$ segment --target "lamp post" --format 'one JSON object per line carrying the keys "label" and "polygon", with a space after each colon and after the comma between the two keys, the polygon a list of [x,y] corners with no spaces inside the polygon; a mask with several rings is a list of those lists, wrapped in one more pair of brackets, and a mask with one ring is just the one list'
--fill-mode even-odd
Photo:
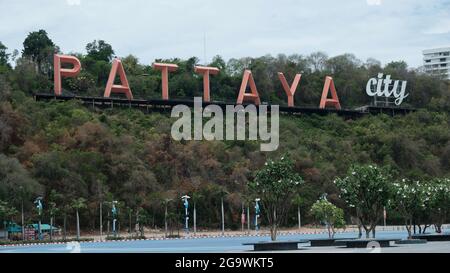
{"label": "lamp post", "polygon": [[247,205],[247,233],[250,234],[250,202],[248,202]]}
{"label": "lamp post", "polygon": [[241,229],[242,233],[244,233],[245,217],[246,219],[244,204],[242,201],[242,205],[241,220]]}
{"label": "lamp post", "polygon": [[188,199],[191,198],[187,195],[185,195],[180,198],[182,199],[185,210],[185,231],[188,235],[189,233],[188,223],[189,217],[189,211],[188,213],[189,204]]}
{"label": "lamp post", "polygon": [[22,238],[23,242],[25,239],[25,235],[24,218],[24,193],[23,186],[19,186],[21,198],[21,222]]}
{"label": "lamp post", "polygon": [[100,241],[103,241],[103,224],[102,213],[103,201],[100,200],[99,205],[99,216],[100,220],[99,218],[100,226],[99,225],[100,232]]}
{"label": "lamp post", "polygon": [[223,199],[223,195],[221,198],[221,211],[222,227],[222,236],[224,236],[224,208]]}
{"label": "lamp post", "polygon": [[112,226],[114,237],[118,236],[117,235],[116,230],[116,221],[117,211],[116,204],[119,202],[117,201],[112,201],[112,209],[111,209],[113,221],[112,222]]}
{"label": "lamp post", "polygon": [[255,231],[258,232],[259,230],[258,219],[260,216],[260,206],[259,204],[260,198],[256,198],[255,201]]}
{"label": "lamp post", "polygon": [[42,240],[41,223],[41,219],[43,207],[42,200],[44,198],[38,196],[34,202],[36,204],[36,208],[38,211],[39,220],[38,225],[38,239],[41,240]]}
{"label": "lamp post", "polygon": [[168,213],[168,203],[173,200],[169,198],[165,198],[167,199],[164,199],[165,211],[164,217],[165,225],[165,238],[167,238],[168,228],[168,223],[167,219]]}

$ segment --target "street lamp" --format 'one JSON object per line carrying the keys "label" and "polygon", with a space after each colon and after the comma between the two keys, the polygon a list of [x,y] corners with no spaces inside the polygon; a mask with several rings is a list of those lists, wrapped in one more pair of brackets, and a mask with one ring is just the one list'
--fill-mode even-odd
{"label": "street lamp", "polygon": [[260,216],[260,206],[259,204],[260,198],[256,198],[255,201],[255,231],[258,232],[259,228],[258,223],[258,219]]}
{"label": "street lamp", "polygon": [[188,225],[189,214],[188,210],[189,204],[188,199],[191,197],[187,195],[185,195],[181,197],[182,201],[185,208],[185,230],[187,234],[189,234],[189,230]]}
{"label": "street lamp", "polygon": [[118,202],[119,201],[112,201],[112,209],[111,209],[113,221],[113,233],[115,238],[117,236],[116,229],[116,223],[117,219],[116,218],[117,214],[117,210],[116,205]]}
{"label": "street lamp", "polygon": [[43,207],[42,200],[44,198],[40,197],[37,197],[35,201],[34,200],[34,204],[36,204],[36,208],[38,211],[39,220],[38,225],[38,239],[41,240],[42,240],[41,223],[41,219]]}
{"label": "street lamp", "polygon": [[24,218],[24,191],[23,186],[19,186],[20,193],[21,199],[21,215],[22,237],[23,242],[25,239],[25,235]]}

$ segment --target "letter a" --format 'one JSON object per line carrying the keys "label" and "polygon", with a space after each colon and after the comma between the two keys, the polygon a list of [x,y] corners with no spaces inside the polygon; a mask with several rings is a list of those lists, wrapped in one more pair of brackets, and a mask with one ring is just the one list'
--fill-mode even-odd
{"label": "letter a", "polygon": [[[110,97],[111,92],[112,93],[124,93],[129,100],[133,100],[133,96],[130,88],[128,82],[123,66],[120,60],[118,59],[114,59],[105,90],[104,95],[104,97]],[[117,73],[119,73],[120,81],[121,81],[121,85],[115,85],[114,82]]]}
{"label": "letter a", "polygon": [[[339,100],[337,94],[333,79],[332,77],[327,76],[325,80],[325,82],[323,90],[319,108],[323,109],[328,105],[334,106],[337,110],[340,110],[341,108]],[[331,93],[332,97],[330,100],[328,97],[328,93],[331,88]]]}
{"label": "letter a", "polygon": [[[244,73],[239,93],[237,101],[237,104],[242,104],[244,100],[252,101],[255,105],[259,105],[260,103],[260,99],[256,86],[255,82],[253,78],[252,73],[250,70],[245,70]],[[250,86],[251,93],[246,93],[246,90],[248,83]]]}
{"label": "letter a", "polygon": [[291,87],[289,87],[289,85],[283,73],[279,72],[278,71],[278,76],[282,84],[284,90],[288,98],[288,105],[289,107],[293,107],[294,105],[294,97],[296,90],[301,78],[301,74],[296,74],[296,75],[293,82]]}
{"label": "letter a", "polygon": [[[67,55],[62,55],[54,54],[54,92],[56,96],[60,96],[62,92],[61,82],[61,78],[62,76],[69,77],[74,77],[78,75],[80,71],[81,67],[81,63],[80,62],[76,57]],[[67,69],[61,68],[61,63],[65,63],[72,64],[74,68]]]}

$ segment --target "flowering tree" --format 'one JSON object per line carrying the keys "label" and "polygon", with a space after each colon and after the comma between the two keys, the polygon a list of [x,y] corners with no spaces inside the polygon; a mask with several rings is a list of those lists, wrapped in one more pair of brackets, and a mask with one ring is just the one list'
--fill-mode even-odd
{"label": "flowering tree", "polygon": [[446,178],[437,178],[433,180],[431,191],[430,206],[432,217],[432,219],[436,229],[436,232],[441,233],[442,231],[441,227],[446,220],[450,215],[450,179]]}
{"label": "flowering tree", "polygon": [[427,206],[429,199],[430,192],[427,192],[427,186],[422,184],[418,181],[413,182],[403,179],[399,182],[393,183],[392,193],[392,197],[389,201],[389,207],[397,211],[404,219],[406,228],[408,232],[408,238],[411,239],[412,237],[412,227],[414,222],[414,218],[425,210]]}
{"label": "flowering tree", "polygon": [[311,209],[311,213],[315,219],[322,222],[326,225],[328,232],[330,238],[334,238],[335,233],[335,228],[345,227],[344,212],[342,209],[337,207],[325,198],[322,198],[317,201],[313,205]]}
{"label": "flowering tree", "polygon": [[389,169],[385,167],[381,168],[373,165],[354,165],[349,168],[347,176],[343,178],[338,178],[334,180],[335,185],[340,189],[340,197],[346,202],[349,207],[354,208],[356,212],[356,216],[360,221],[366,233],[368,239],[371,231],[374,238],[375,236],[375,228],[382,216],[383,208],[387,205],[391,192],[391,173]]}
{"label": "flowering tree", "polygon": [[270,226],[271,238],[274,242],[276,239],[278,227],[285,218],[291,204],[292,197],[298,192],[299,187],[303,180],[293,169],[293,161],[286,155],[275,161],[269,159],[263,168],[257,172],[253,181],[249,183],[249,189],[252,194],[261,200],[262,210],[265,215]]}

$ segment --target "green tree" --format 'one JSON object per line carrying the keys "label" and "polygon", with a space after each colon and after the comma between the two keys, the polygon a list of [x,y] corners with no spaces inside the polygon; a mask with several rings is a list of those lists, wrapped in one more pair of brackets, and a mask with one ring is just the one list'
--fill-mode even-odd
{"label": "green tree", "polygon": [[304,199],[303,198],[300,194],[296,194],[291,201],[293,205],[297,207],[297,211],[298,225],[298,229],[302,228],[301,227],[301,207],[304,203]]}
{"label": "green tree", "polygon": [[262,169],[257,172],[253,181],[249,183],[249,190],[254,196],[261,199],[262,209],[265,214],[270,227],[271,237],[272,241],[276,240],[278,228],[285,218],[291,204],[291,201],[293,197],[298,191],[300,185],[303,181],[302,177],[295,172],[293,168],[294,163],[287,154],[279,159],[275,161],[271,160],[267,161]]}
{"label": "green tree", "polygon": [[74,199],[72,202],[71,206],[76,212],[76,216],[77,234],[77,240],[81,239],[80,238],[80,221],[79,212],[81,209],[85,209],[87,207],[86,204],[86,199],[85,199],[81,197],[80,198]]}
{"label": "green tree", "polygon": [[[42,187],[36,180],[32,178],[28,171],[21,165],[19,161],[15,158],[8,157],[3,154],[0,154],[0,200],[7,200],[11,203],[18,207],[21,205],[22,201],[24,201],[31,198],[31,197],[42,193]],[[27,204],[32,204],[29,200]]]}
{"label": "green tree", "polygon": [[57,202],[63,198],[63,196],[55,191],[56,190],[51,190],[48,200],[48,210],[50,218],[50,240],[52,240],[53,236],[53,225],[55,225],[55,217],[59,214],[61,210],[58,206]]}
{"label": "green tree", "polygon": [[442,226],[445,222],[445,221],[449,219],[450,215],[450,179],[446,178],[435,178],[431,187],[430,204],[432,219],[435,226],[436,232],[442,233]]}
{"label": "green tree", "polygon": [[1,67],[9,67],[9,62],[8,64],[10,54],[7,53],[7,47],[0,41],[0,72],[2,71],[1,68],[2,69]]}
{"label": "green tree", "polygon": [[330,239],[333,238],[336,232],[335,228],[340,228],[345,227],[344,212],[341,208],[336,207],[335,205],[330,202],[324,197],[315,202],[311,208],[311,213],[317,221],[321,221],[326,225]]}
{"label": "green tree", "polygon": [[366,232],[366,236],[368,239],[371,231],[374,238],[375,236],[375,229],[377,224],[381,218],[384,207],[386,206],[391,195],[391,183],[392,177],[390,169],[386,167],[381,168],[374,165],[352,165],[349,169],[346,177],[334,179],[334,182],[340,191],[340,195],[350,208],[355,208],[356,214]]}
{"label": "green tree", "polygon": [[7,202],[0,200],[0,221],[3,220],[4,231],[5,230],[6,231],[10,224],[13,223],[13,217],[18,214],[18,212],[15,207],[12,206]]}
{"label": "green tree", "polygon": [[114,55],[114,50],[113,50],[111,45],[107,43],[103,40],[95,40],[92,42],[87,44],[86,46],[87,56],[97,61],[101,61],[110,62],[112,59]]}
{"label": "green tree", "polygon": [[29,33],[23,43],[24,48],[22,52],[22,56],[31,58],[37,64],[37,68],[38,72],[46,74],[51,71],[52,57],[54,52],[58,50],[58,49],[53,42],[48,36],[47,32],[41,29],[41,30]]}
{"label": "green tree", "polygon": [[418,181],[412,182],[406,179],[403,179],[399,182],[393,183],[392,193],[392,197],[389,203],[389,207],[393,209],[399,213],[403,219],[408,233],[408,238],[412,238],[412,227],[414,223],[414,218],[418,215],[425,210],[428,204],[427,200],[428,196],[427,190],[427,186]]}

